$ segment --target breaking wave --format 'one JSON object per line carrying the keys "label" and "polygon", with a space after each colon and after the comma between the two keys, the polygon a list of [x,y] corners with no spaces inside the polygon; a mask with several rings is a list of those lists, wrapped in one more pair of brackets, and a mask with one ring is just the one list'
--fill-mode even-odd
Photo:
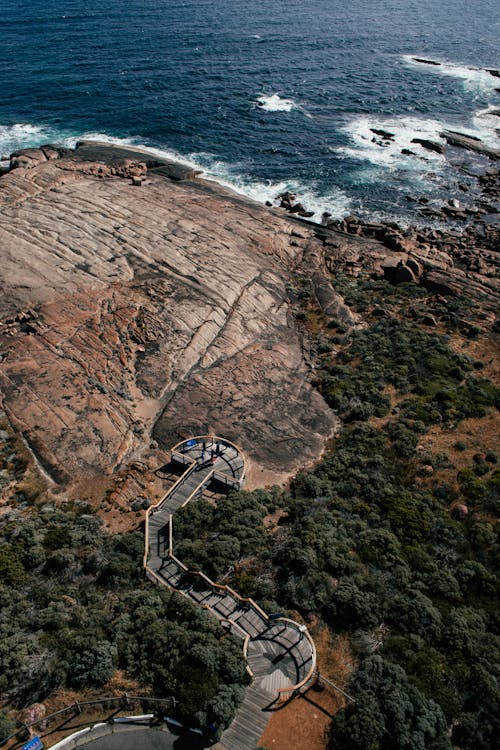
{"label": "breaking wave", "polygon": [[[141,149],[154,156],[185,165],[199,171],[204,179],[211,180],[241,195],[261,203],[270,202],[274,205],[278,205],[277,196],[286,191],[294,192],[307,211],[314,211],[313,221],[320,221],[323,212],[327,212],[338,219],[350,211],[351,199],[339,188],[334,188],[322,194],[314,184],[303,184],[296,180],[270,181],[259,181],[246,176],[242,165],[232,165],[216,158],[209,153],[202,152],[183,155],[173,150],[148,144],[139,136],[128,138],[122,138],[99,132],[87,132],[76,135],[42,126],[30,125],[17,125],[8,127],[0,127],[0,150],[4,146],[5,155],[19,148],[36,147],[50,140],[55,143],[73,149],[79,141],[88,140]],[[4,130],[7,135],[1,141]]]}
{"label": "breaking wave", "polygon": [[[436,167],[445,159],[442,155],[419,144],[411,142],[414,138],[418,138],[444,144],[444,140],[439,135],[445,126],[437,120],[412,117],[395,117],[381,118],[366,116],[355,117],[340,129],[349,136],[350,145],[340,148],[339,152],[352,158],[368,161],[375,165],[394,170],[401,169],[414,171],[427,170],[430,162]],[[403,149],[412,152],[404,154]]]}
{"label": "breaking wave", "polygon": [[256,100],[257,104],[260,108],[270,112],[289,112],[296,108],[296,104],[293,99],[282,98],[276,93],[272,95],[259,94]]}
{"label": "breaking wave", "polygon": [[17,149],[29,147],[51,139],[54,133],[50,128],[24,123],[18,123],[8,126],[0,125],[0,160],[8,156]]}
{"label": "breaking wave", "polygon": [[434,74],[454,77],[463,81],[463,86],[469,90],[476,90],[482,92],[492,92],[500,85],[500,79],[489,70],[496,70],[492,69],[479,68],[451,62],[435,60],[427,60],[423,58],[408,55],[404,55],[403,59],[407,64],[420,70]]}

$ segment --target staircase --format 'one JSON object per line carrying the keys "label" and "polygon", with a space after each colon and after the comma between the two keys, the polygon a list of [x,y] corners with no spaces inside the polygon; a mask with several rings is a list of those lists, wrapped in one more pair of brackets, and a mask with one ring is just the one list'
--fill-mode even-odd
{"label": "staircase", "polygon": [[[187,468],[157,506],[148,510],[146,522],[146,547],[144,564],[149,578],[174,590],[206,609],[237,636],[244,640],[249,671],[254,679],[245,692],[245,698],[232,724],[222,735],[220,746],[229,750],[255,750],[282,689],[293,689],[284,696],[291,697],[294,686],[304,686],[313,674],[315,665],[315,646],[304,628],[291,620],[279,619],[273,622],[252,600],[242,598],[229,587],[216,584],[203,574],[190,571],[175,557],[170,547],[171,541],[170,519],[180,507],[198,498],[213,480],[232,489],[239,489],[244,475],[243,461],[235,446],[219,438],[203,437],[187,441],[173,449],[172,455],[176,462]],[[207,453],[213,457],[213,462],[204,460]]]}

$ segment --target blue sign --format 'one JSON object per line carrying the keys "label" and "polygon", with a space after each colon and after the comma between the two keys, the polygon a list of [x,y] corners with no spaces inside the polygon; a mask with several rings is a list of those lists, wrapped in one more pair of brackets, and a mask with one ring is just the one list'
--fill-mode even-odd
{"label": "blue sign", "polygon": [[43,750],[43,743],[40,737],[39,736],[35,736],[34,738],[29,741],[29,742],[22,746],[22,750]]}
{"label": "blue sign", "polygon": [[190,447],[195,446],[197,443],[198,442],[194,439],[187,440],[185,446]]}

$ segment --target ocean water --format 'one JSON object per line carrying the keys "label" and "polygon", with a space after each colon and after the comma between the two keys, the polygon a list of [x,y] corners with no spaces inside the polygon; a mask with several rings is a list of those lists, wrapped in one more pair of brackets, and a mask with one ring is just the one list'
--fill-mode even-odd
{"label": "ocean water", "polygon": [[[495,0],[295,0],[45,0],[0,0],[0,157],[17,148],[53,141],[72,145],[81,137],[143,145],[204,169],[206,174],[258,200],[272,199],[283,189],[295,190],[307,208],[340,216],[350,211],[365,216],[409,218],[407,193],[423,193],[436,202],[453,193],[457,182],[469,179],[466,172],[485,166],[480,157],[451,149],[446,158],[410,143],[415,136],[438,140],[443,126],[473,134],[498,147],[500,80],[486,70],[499,68],[500,11]],[[389,130],[395,138],[384,144],[370,129]],[[415,62],[413,56],[442,62],[437,67]],[[404,147],[416,152],[413,157],[400,154]]]}

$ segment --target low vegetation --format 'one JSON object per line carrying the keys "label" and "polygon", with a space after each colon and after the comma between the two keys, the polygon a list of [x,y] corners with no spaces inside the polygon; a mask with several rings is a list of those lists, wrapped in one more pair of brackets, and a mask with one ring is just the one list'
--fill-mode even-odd
{"label": "low vegetation", "polygon": [[[346,688],[357,700],[335,715],[328,744],[332,750],[487,750],[495,746],[500,717],[497,562],[499,550],[497,531],[500,475],[493,446],[471,457],[460,424],[466,418],[480,419],[499,404],[499,390],[482,374],[483,364],[453,350],[445,333],[457,325],[463,301],[433,301],[432,320],[426,320],[426,293],[411,285],[395,288],[382,281],[338,279],[336,284],[351,304],[366,313],[369,327],[348,334],[334,323],[327,326],[303,282],[301,318],[312,342],[315,385],[344,422],[343,433],[314,469],[297,473],[289,489],[232,493],[215,503],[203,499],[180,510],[174,518],[175,554],[187,564],[257,600],[268,611],[293,610],[349,637],[359,665]],[[61,687],[103,686],[118,667],[157,695],[174,697],[176,714],[188,723],[227,725],[241,696],[246,677],[239,643],[225,636],[209,614],[177,596],[144,581],[141,569],[143,534],[106,535],[86,504],[62,511],[49,506],[11,512],[0,525],[0,694],[14,706],[23,706]],[[425,439],[430,429],[453,434],[453,451],[432,453]],[[10,717],[0,713],[0,727],[5,733]]]}
{"label": "low vegetation", "polygon": [[[172,698],[172,714],[191,725],[228,724],[241,697],[246,677],[240,642],[225,635],[216,622],[202,609],[162,587],[156,588],[145,580],[142,568],[143,533],[111,536],[103,531],[100,520],[85,503],[63,510],[47,505],[23,513],[15,511],[3,517],[0,529],[0,695],[10,706],[19,708],[44,698],[60,688],[103,688],[118,667],[143,686],[142,690],[159,697]],[[12,726],[8,715],[0,715],[0,727],[6,735]]]}
{"label": "low vegetation", "polygon": [[[431,454],[420,445],[431,425],[455,432],[460,443],[460,421],[471,416],[479,419],[499,404],[499,390],[479,374],[483,365],[455,352],[445,336],[431,332],[406,318],[373,316],[368,328],[347,335],[337,327],[318,326],[318,311],[312,306],[300,316],[316,331],[316,386],[346,423],[341,437],[314,470],[297,474],[289,491],[257,492],[230,495],[215,506],[203,501],[182,510],[176,517],[178,556],[252,596],[269,609],[299,610],[305,618],[318,615],[335,633],[349,633],[360,663],[347,688],[358,700],[334,717],[329,747],[339,750],[444,750],[456,746],[469,750],[488,750],[494,746],[500,712],[498,660],[499,655],[496,564],[499,550],[495,523],[499,508],[497,456],[491,451],[475,456],[471,467],[455,467],[448,454]],[[439,480],[439,470],[444,467],[456,475],[454,484]],[[279,509],[277,525],[268,518]],[[377,282],[377,295],[382,295],[384,282]],[[412,290],[399,293],[403,304]],[[388,284],[385,295],[395,299]],[[460,445],[452,458],[460,457]]]}

